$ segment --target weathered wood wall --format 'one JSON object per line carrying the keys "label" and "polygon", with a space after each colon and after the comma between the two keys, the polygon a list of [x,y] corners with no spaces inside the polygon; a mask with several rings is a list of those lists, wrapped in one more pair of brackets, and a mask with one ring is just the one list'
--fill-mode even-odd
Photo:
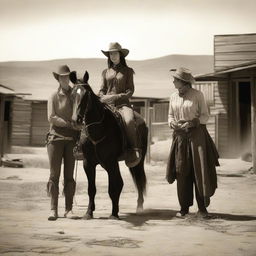
{"label": "weathered wood wall", "polygon": [[31,145],[36,146],[44,145],[46,135],[49,129],[49,123],[47,119],[47,102],[33,102],[32,105],[31,132]]}
{"label": "weathered wood wall", "polygon": [[0,166],[1,164],[1,159],[4,153],[4,103],[5,105],[4,99],[4,95],[0,94]]}
{"label": "weathered wood wall", "polygon": [[32,111],[31,106],[31,102],[29,101],[24,101],[23,99],[15,98],[12,105],[11,117],[12,121],[12,129],[11,144],[14,145],[21,145],[25,146],[30,145],[30,140],[31,120],[31,113]]}
{"label": "weathered wood wall", "polygon": [[204,93],[205,99],[209,108],[210,117],[207,124],[207,128],[210,134],[218,149],[219,153],[222,157],[226,156],[228,152],[228,81],[220,81],[216,82],[216,81],[211,82],[207,81],[205,82],[197,82],[194,86],[195,88],[200,90]]}
{"label": "weathered wood wall", "polygon": [[256,60],[256,34],[238,34],[236,35],[218,35],[214,36],[214,68],[216,72],[222,69],[226,69],[236,65]]}
{"label": "weathered wood wall", "polygon": [[252,83],[251,90],[251,99],[252,99],[251,103],[251,107],[252,111],[251,115],[252,119],[251,117],[252,122],[251,126],[252,130],[252,146],[251,144],[252,152],[252,161],[253,165],[252,167],[255,174],[256,174],[256,75],[253,76],[255,77],[251,77],[251,85]]}
{"label": "weathered wood wall", "polygon": [[47,101],[37,102],[31,101],[18,98],[15,98],[12,105],[11,116],[12,122],[11,143],[12,145],[27,146],[43,146],[44,144],[46,134],[49,129],[49,124],[47,118]]}
{"label": "weathered wood wall", "polygon": [[228,101],[229,103],[228,94],[228,81],[218,81],[214,86],[214,104],[211,108],[211,114],[215,116],[216,116],[216,122],[215,126],[216,128],[215,132],[216,140],[215,140],[218,147],[219,154],[223,157],[227,156],[228,152],[228,137],[229,139],[228,132]]}
{"label": "weathered wood wall", "polygon": [[160,103],[155,103],[153,104],[153,108],[151,120],[152,120],[151,125],[151,136],[153,141],[164,140],[171,138],[172,132],[168,125],[168,116],[169,102],[162,102]]}

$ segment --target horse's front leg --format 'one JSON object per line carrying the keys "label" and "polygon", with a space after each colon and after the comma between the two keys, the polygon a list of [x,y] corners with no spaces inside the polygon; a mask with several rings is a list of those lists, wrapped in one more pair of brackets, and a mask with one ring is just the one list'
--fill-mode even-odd
{"label": "horse's front leg", "polygon": [[96,187],[95,183],[96,171],[96,165],[94,164],[92,164],[85,159],[84,162],[84,170],[87,176],[88,184],[88,190],[89,202],[88,206],[87,211],[83,217],[83,219],[92,219],[93,217],[93,212],[95,209],[95,203]]}
{"label": "horse's front leg", "polygon": [[119,219],[119,214],[118,216],[119,210],[119,200],[120,196],[123,186],[123,179],[122,179],[120,171],[118,162],[116,160],[115,162],[109,163],[106,167],[107,173],[108,171],[109,181],[109,190],[108,188],[109,195],[112,201],[112,213],[109,218],[112,219]]}

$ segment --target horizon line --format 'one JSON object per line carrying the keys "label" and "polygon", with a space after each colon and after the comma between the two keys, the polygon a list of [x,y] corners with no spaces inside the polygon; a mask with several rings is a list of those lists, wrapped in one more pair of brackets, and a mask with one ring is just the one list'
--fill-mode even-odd
{"label": "horizon line", "polygon": [[[103,58],[95,57],[82,58],[78,57],[68,57],[66,58],[45,59],[29,60],[12,60],[0,61],[0,63],[17,62],[40,62],[55,61],[62,60],[79,59],[91,59],[100,60],[104,59],[105,60],[107,58],[101,57]],[[162,56],[145,59],[128,59],[126,58],[127,61],[146,61],[151,60],[158,59],[170,56],[215,56],[212,54],[170,54],[168,55],[164,55]]]}

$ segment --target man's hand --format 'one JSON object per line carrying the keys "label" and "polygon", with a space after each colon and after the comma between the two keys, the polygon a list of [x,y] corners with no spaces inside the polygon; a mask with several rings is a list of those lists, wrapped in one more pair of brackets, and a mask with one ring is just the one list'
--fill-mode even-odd
{"label": "man's hand", "polygon": [[72,125],[71,121],[66,121],[66,127],[72,129],[73,128]]}
{"label": "man's hand", "polygon": [[75,122],[72,121],[71,123],[72,127],[72,129],[76,130],[80,130],[78,131],[82,130],[83,126],[83,124],[79,124]]}
{"label": "man's hand", "polygon": [[101,95],[100,101],[104,103],[110,104],[114,104],[117,99],[118,99],[118,95],[103,95],[102,97]]}
{"label": "man's hand", "polygon": [[177,123],[179,122],[172,121],[170,125],[172,129],[176,130],[179,129],[180,129],[180,124]]}
{"label": "man's hand", "polygon": [[186,130],[192,127],[190,122],[188,121],[184,123],[180,126],[181,129]]}
{"label": "man's hand", "polygon": [[82,129],[83,125],[81,124],[82,125],[78,125],[76,122],[72,121],[67,121],[67,126],[69,129],[80,130]]}

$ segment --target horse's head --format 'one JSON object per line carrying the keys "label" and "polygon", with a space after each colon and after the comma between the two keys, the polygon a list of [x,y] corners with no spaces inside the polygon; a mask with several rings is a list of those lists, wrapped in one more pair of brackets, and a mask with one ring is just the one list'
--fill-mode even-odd
{"label": "horse's head", "polygon": [[77,76],[75,72],[71,73],[70,75],[70,79],[74,86],[72,91],[73,107],[72,121],[76,123],[77,125],[81,125],[82,123],[90,101],[90,97],[89,97],[92,90],[88,83],[89,77],[89,75],[87,71],[86,71],[83,77],[84,78],[77,78]]}

